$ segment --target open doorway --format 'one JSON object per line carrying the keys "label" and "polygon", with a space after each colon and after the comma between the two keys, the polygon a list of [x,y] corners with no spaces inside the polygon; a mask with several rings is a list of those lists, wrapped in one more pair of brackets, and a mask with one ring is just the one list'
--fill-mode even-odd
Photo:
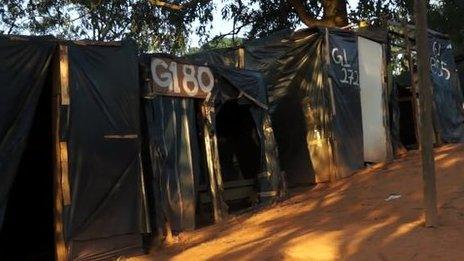
{"label": "open doorway", "polygon": [[217,114],[216,119],[216,131],[221,171],[224,187],[224,199],[228,205],[231,213],[251,206],[257,202],[256,185],[256,176],[260,172],[261,162],[260,144],[255,122],[250,111],[249,105],[239,105],[237,100],[231,100],[222,105]]}
{"label": "open doorway", "polygon": [[0,260],[14,260],[31,261],[54,260],[54,238],[53,185],[52,140],[51,114],[51,75],[45,82],[32,124],[27,143],[17,170],[16,177],[11,187],[8,199],[4,222],[0,234]]}
{"label": "open doorway", "polygon": [[395,82],[397,90],[398,96],[399,122],[399,133],[402,144],[408,149],[417,149],[418,143],[416,136],[416,118],[414,114],[413,107],[414,109],[413,98],[412,84],[411,82],[410,71],[406,71],[397,77]]}

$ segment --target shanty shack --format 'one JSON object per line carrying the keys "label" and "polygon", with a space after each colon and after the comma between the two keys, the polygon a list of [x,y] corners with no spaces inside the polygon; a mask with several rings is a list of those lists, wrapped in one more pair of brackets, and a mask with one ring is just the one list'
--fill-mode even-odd
{"label": "shanty shack", "polygon": [[61,260],[101,260],[142,253],[142,235],[149,232],[141,164],[141,147],[139,107],[140,96],[138,76],[138,62],[136,52],[130,43],[122,42],[107,43],[78,41],[65,42],[49,37],[1,36],[0,41],[0,136],[0,253],[2,260],[52,260],[55,256]]}
{"label": "shanty shack", "polygon": [[[253,40],[237,48],[214,50],[182,58],[161,54],[139,56],[130,42],[63,41],[50,37],[0,36],[0,181],[0,259],[37,257],[47,261],[55,256],[61,260],[104,260],[143,253],[150,234],[161,235],[193,229],[224,218],[227,214],[273,202],[285,193],[286,185],[312,184],[347,177],[367,163],[389,161],[400,147],[417,142],[415,110],[419,93],[415,87],[414,40],[409,31],[384,30],[380,32],[317,28],[297,31],[285,30],[262,39]],[[434,126],[436,142],[462,142],[464,135],[464,117],[463,100],[449,39],[444,35],[430,30],[429,41],[434,100]],[[406,50],[400,59],[408,59],[409,71],[400,75],[392,70],[397,45]],[[30,244],[23,249],[25,236]]]}
{"label": "shanty shack", "polygon": [[[433,124],[436,144],[462,142],[464,138],[464,111],[463,106],[464,102],[457,69],[454,59],[452,44],[447,36],[435,31],[429,30],[428,37],[431,68],[431,77],[433,89]],[[389,29],[390,64],[406,64],[406,70],[397,70],[391,75],[392,81],[390,100],[392,120],[391,124],[393,139],[399,141],[408,148],[418,147],[418,125],[417,109],[420,105],[418,98],[420,94],[417,87],[417,68],[415,58],[415,48],[414,27],[397,24],[393,23]]]}
{"label": "shanty shack", "polygon": [[166,229],[176,232],[193,229],[206,223],[219,220],[229,213],[258,204],[263,204],[275,201],[280,196],[282,180],[279,169],[278,160],[268,109],[267,95],[264,82],[260,73],[254,71],[202,66],[183,59],[161,54],[153,54],[144,56],[142,63],[142,71],[145,87],[144,109],[146,120],[145,130],[149,152],[148,171],[152,178],[149,183],[153,193],[153,206],[156,228],[159,234],[164,234]]}
{"label": "shanty shack", "polygon": [[[393,50],[397,42],[394,38],[399,36],[410,41],[409,45],[403,43],[402,60],[415,55],[404,55],[414,53],[414,40],[411,32],[399,34],[390,28],[366,28],[355,31],[338,29],[306,29],[298,31],[284,30],[268,37],[247,42],[240,47],[208,51],[193,55],[192,59],[203,63],[258,70],[262,72],[266,80],[271,114],[282,167],[288,177],[289,184],[304,184],[327,181],[345,177],[363,167],[365,162],[388,162],[406,145],[415,144],[417,139],[415,109],[417,105],[417,91],[412,91],[414,81],[400,81],[395,66],[398,60]],[[429,41],[431,57],[431,75],[434,91],[434,126],[437,142],[461,142],[463,133],[463,101],[449,39],[444,35],[430,30]],[[413,57],[409,66],[414,69]]]}
{"label": "shanty shack", "polygon": [[[250,41],[237,49],[218,50],[204,54],[195,55],[193,58],[200,62],[257,69],[264,73],[267,82],[272,120],[278,146],[282,169],[286,172],[290,184],[308,184],[338,179],[348,176],[364,166],[364,162],[374,162],[387,161],[392,156],[387,122],[388,116],[388,107],[386,106],[385,79],[382,71],[385,67],[384,48],[383,43],[368,39],[348,30],[319,28],[314,30],[286,31],[279,32],[267,38]],[[359,65],[360,57],[363,64]]]}

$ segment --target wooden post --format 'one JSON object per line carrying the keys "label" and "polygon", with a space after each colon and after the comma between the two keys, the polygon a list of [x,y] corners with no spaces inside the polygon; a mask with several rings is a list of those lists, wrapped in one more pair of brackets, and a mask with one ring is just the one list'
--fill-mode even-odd
{"label": "wooden post", "polygon": [[418,90],[415,79],[414,68],[414,61],[412,56],[412,52],[411,43],[409,37],[409,32],[406,26],[404,28],[407,51],[408,65],[410,70],[411,84],[411,89],[412,95],[411,100],[412,106],[413,118],[415,130],[415,135],[417,143],[421,142],[420,141],[420,136],[419,131],[420,127],[420,123],[417,114],[418,116],[419,105],[418,107],[417,98]]}
{"label": "wooden post", "polygon": [[201,110],[204,123],[203,126],[206,156],[208,169],[211,199],[213,210],[213,216],[216,223],[222,220],[224,216],[222,204],[221,195],[222,190],[220,190],[222,184],[218,184],[217,176],[220,175],[220,171],[219,174],[215,162],[215,155],[214,151],[215,143],[211,134],[210,127],[211,121],[210,108],[205,104],[201,105]]}
{"label": "wooden post", "polygon": [[[64,183],[69,184],[67,178],[68,177],[67,146],[67,142],[61,142],[60,131],[60,109],[62,105],[69,105],[68,78],[68,65],[67,46],[61,45],[59,47],[59,57],[54,59],[53,68],[53,74],[52,99],[52,120],[53,142],[54,146],[53,151],[54,170],[53,174],[54,178],[54,205],[55,249],[55,257],[57,261],[63,261],[67,260],[67,251],[64,236],[64,229],[62,217],[63,211],[63,206],[66,204],[70,204],[70,194],[69,190],[63,191]],[[65,176],[63,180],[63,172]]]}
{"label": "wooden post", "polygon": [[245,51],[243,46],[240,46],[238,49],[238,63],[237,68],[240,69],[244,69],[245,67]]}
{"label": "wooden post", "polygon": [[[334,181],[338,179],[339,174],[339,170],[337,164],[337,160],[334,151],[338,141],[334,137],[334,135],[330,135],[330,137],[327,143],[328,153],[330,165],[329,163],[329,180]],[[337,112],[335,104],[335,98],[333,88],[333,84],[331,78],[327,76],[327,80],[330,93],[331,105],[331,114],[329,117],[331,118],[331,122],[333,122]],[[325,30],[325,63],[327,71],[330,69],[330,45],[329,32],[327,28]],[[318,182],[318,178],[316,174],[316,182]]]}
{"label": "wooden post", "polygon": [[414,5],[416,25],[416,41],[418,60],[418,70],[420,94],[420,144],[422,159],[422,168],[424,201],[425,213],[425,225],[428,227],[436,227],[438,222],[436,198],[435,169],[433,150],[433,137],[432,114],[432,88],[430,76],[431,70],[430,70],[427,29],[426,4],[424,0],[415,0]]}

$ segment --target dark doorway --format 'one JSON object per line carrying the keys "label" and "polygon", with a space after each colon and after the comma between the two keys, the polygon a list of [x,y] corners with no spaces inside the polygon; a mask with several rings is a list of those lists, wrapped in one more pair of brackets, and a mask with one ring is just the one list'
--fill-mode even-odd
{"label": "dark doorway", "polygon": [[415,116],[413,110],[414,106],[413,101],[413,94],[411,85],[410,72],[408,71],[402,74],[398,84],[397,82],[398,96],[398,105],[400,113],[399,122],[399,133],[402,144],[408,149],[417,149],[416,128]]}
{"label": "dark doorway", "polygon": [[255,122],[250,111],[249,105],[239,105],[236,100],[231,100],[222,105],[217,114],[216,119],[216,131],[221,171],[224,184],[224,197],[229,207],[229,211],[233,212],[250,206],[256,202],[256,193],[255,184],[257,175],[260,171],[261,162],[260,151],[260,144]]}
{"label": "dark doorway", "polygon": [[15,178],[10,191],[3,226],[0,232],[0,260],[10,260],[33,261],[54,260],[54,236],[53,189],[52,139],[51,116],[51,80],[49,76],[45,84],[36,111],[31,130]]}

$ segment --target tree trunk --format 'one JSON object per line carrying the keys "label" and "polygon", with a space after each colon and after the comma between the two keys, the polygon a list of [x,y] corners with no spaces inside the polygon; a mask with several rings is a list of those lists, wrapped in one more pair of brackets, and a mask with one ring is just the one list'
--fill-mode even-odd
{"label": "tree trunk", "polygon": [[347,10],[347,0],[322,0],[323,14],[322,19],[317,19],[310,14],[306,9],[304,2],[306,0],[289,0],[295,11],[303,23],[309,27],[323,26],[324,27],[342,27],[348,25]]}
{"label": "tree trunk", "polygon": [[435,168],[433,150],[433,137],[432,114],[432,88],[430,76],[431,71],[430,69],[427,30],[426,5],[425,0],[415,0],[416,39],[418,63],[418,81],[420,105],[420,147],[422,158],[422,169],[423,185],[425,216],[425,224],[428,228],[437,226],[436,184],[435,183]]}
{"label": "tree trunk", "polygon": [[341,27],[346,26],[348,23],[347,12],[347,5],[346,0],[324,0],[322,4],[324,9],[324,14],[323,19],[325,19],[329,22],[330,26]]}

